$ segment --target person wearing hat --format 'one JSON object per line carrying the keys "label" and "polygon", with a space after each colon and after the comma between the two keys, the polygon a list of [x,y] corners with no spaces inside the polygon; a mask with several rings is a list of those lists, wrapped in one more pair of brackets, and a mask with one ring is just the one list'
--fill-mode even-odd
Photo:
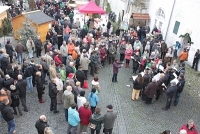
{"label": "person wearing hat", "polygon": [[107,112],[104,116],[104,126],[103,133],[108,134],[112,134],[112,132],[116,118],[117,118],[117,112],[114,112],[113,110],[113,106],[111,105],[107,105]]}
{"label": "person wearing hat", "polygon": [[90,107],[89,102],[86,102],[82,105],[84,106],[81,106],[78,110],[81,122],[80,120],[80,133],[86,132],[87,130],[87,128],[90,122],[90,119],[89,121],[91,114],[92,116],[92,113],[89,107],[89,105]]}
{"label": "person wearing hat", "polygon": [[165,93],[166,91],[167,99],[166,106],[163,108],[162,109],[166,111],[166,110],[170,109],[170,108],[172,101],[172,100],[176,93],[177,89],[176,83],[173,79],[170,83],[170,86],[166,89]]}
{"label": "person wearing hat", "polygon": [[177,87],[177,91],[175,95],[174,102],[173,103],[175,107],[178,103],[180,95],[182,92],[185,85],[185,81],[184,74],[180,74],[178,78],[179,82],[178,80]]}
{"label": "person wearing hat", "polygon": [[17,108],[19,113],[21,115],[22,115],[22,111],[20,107],[19,106],[20,102],[19,95],[19,91],[17,90],[16,89],[15,85],[11,85],[10,87],[11,91],[11,97],[12,101],[11,106],[13,109],[15,115],[17,115]]}

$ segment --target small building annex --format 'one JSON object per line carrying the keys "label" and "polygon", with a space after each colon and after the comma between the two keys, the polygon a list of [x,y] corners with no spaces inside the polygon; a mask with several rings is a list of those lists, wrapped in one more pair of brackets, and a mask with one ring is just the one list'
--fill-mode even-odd
{"label": "small building annex", "polygon": [[51,27],[53,19],[53,18],[50,17],[41,11],[39,10],[35,10],[37,11],[34,11],[23,13],[17,16],[12,19],[12,23],[14,36],[15,39],[19,39],[20,37],[19,33],[20,29],[24,27],[23,22],[25,22],[27,21],[31,23],[31,26],[35,28],[37,33],[40,37],[42,42],[46,41],[46,35],[48,31]]}

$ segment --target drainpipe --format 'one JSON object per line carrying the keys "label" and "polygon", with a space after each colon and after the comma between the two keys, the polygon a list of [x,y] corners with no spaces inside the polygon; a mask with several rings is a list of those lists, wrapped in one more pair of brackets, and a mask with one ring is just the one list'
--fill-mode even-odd
{"label": "drainpipe", "polygon": [[177,0],[174,0],[171,12],[170,17],[168,23],[167,30],[165,36],[165,40],[166,42],[166,38],[169,30],[170,23],[174,9],[176,1]]}

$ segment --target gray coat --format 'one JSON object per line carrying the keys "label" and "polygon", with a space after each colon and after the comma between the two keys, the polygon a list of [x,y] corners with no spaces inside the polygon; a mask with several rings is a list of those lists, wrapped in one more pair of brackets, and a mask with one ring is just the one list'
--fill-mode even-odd
{"label": "gray coat", "polygon": [[63,96],[63,100],[64,104],[63,102],[64,109],[68,109],[74,102],[74,96],[72,92],[65,90]]}
{"label": "gray coat", "polygon": [[104,115],[104,128],[107,129],[112,129],[114,125],[115,120],[117,117],[117,112],[109,111]]}
{"label": "gray coat", "polygon": [[112,47],[114,48],[110,47],[108,50],[109,52],[108,57],[115,57],[116,52],[116,48]]}
{"label": "gray coat", "polygon": [[126,46],[126,44],[121,44],[119,47],[119,53],[121,54],[125,54]]}
{"label": "gray coat", "polygon": [[88,67],[90,62],[89,58],[82,56],[80,59],[80,64],[82,68],[82,70],[88,70]]}

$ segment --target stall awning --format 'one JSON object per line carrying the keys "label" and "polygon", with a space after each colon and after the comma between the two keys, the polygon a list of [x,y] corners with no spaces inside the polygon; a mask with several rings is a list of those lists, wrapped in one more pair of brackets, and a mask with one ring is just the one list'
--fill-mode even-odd
{"label": "stall awning", "polygon": [[137,13],[133,13],[133,19],[136,20],[150,20],[150,18],[149,14],[145,14]]}

